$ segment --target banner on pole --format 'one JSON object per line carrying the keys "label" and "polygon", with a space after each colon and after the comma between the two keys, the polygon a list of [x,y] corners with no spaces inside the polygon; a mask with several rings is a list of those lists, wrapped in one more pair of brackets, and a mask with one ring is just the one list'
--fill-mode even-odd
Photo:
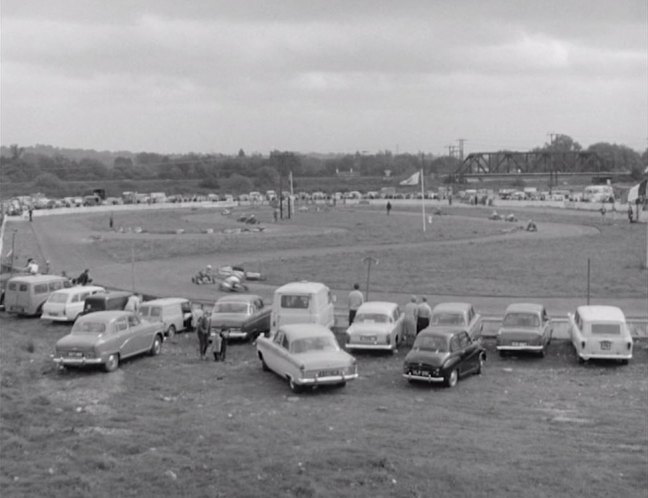
{"label": "banner on pole", "polygon": [[420,180],[420,175],[421,177],[420,170],[412,175],[408,178],[400,182],[400,185],[407,186],[415,186],[419,184]]}

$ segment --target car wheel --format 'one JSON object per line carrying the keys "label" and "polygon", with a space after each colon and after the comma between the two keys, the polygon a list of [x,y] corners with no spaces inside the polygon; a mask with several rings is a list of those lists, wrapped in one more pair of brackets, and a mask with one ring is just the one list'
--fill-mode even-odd
{"label": "car wheel", "polygon": [[480,353],[478,358],[478,362],[475,374],[479,375],[483,372],[482,371],[484,363],[484,355]]}
{"label": "car wheel", "polygon": [[583,364],[585,363],[585,359],[581,357],[581,356],[577,354],[577,360],[579,364]]}
{"label": "car wheel", "polygon": [[446,387],[450,388],[455,387],[458,381],[458,372],[456,368],[454,368],[445,378],[445,383]]}
{"label": "car wheel", "polygon": [[151,356],[156,356],[160,354],[162,346],[162,341],[159,335],[156,334],[152,345],[150,351],[149,351]]}
{"label": "car wheel", "polygon": [[291,389],[294,393],[298,393],[302,392],[302,386],[294,382],[292,378],[290,378],[289,381],[289,385]]}
{"label": "car wheel", "polygon": [[174,325],[171,325],[167,331],[167,334],[166,334],[169,339],[173,338],[176,334],[176,329]]}
{"label": "car wheel", "polygon": [[620,363],[622,364],[620,365],[627,365],[629,364],[629,360],[627,359],[622,359]]}
{"label": "car wheel", "polygon": [[344,381],[339,383],[338,383],[336,387],[340,388],[344,388],[346,385],[346,381]]}
{"label": "car wheel", "polygon": [[119,366],[119,354],[115,353],[109,356],[104,365],[104,370],[107,372],[112,372],[116,370]]}
{"label": "car wheel", "polygon": [[538,356],[541,358],[544,358],[546,353],[544,348],[542,349],[538,352]]}

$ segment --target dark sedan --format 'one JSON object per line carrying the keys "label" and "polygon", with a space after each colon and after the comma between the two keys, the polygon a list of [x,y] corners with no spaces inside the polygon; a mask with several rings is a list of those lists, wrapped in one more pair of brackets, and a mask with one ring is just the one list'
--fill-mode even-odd
{"label": "dark sedan", "polygon": [[411,382],[418,381],[431,383],[436,382],[441,382],[448,387],[454,387],[459,379],[469,374],[480,374],[486,357],[485,349],[478,340],[473,341],[464,328],[443,328],[437,327],[423,329],[418,335],[411,350],[404,359],[403,376]]}

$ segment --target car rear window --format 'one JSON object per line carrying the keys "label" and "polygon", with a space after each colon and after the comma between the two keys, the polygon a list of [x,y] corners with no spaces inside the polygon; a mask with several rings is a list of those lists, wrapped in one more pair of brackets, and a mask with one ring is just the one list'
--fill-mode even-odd
{"label": "car rear window", "polygon": [[457,313],[450,313],[440,312],[432,315],[431,323],[437,325],[464,325],[464,319],[463,314]]}
{"label": "car rear window", "polygon": [[217,303],[214,310],[217,313],[247,313],[248,309],[247,303],[229,302],[227,303]]}
{"label": "car rear window", "polygon": [[442,336],[420,335],[416,338],[413,348],[426,351],[437,352],[448,352],[449,348],[447,338]]}
{"label": "car rear window", "polygon": [[290,295],[281,295],[281,307],[288,309],[309,309],[310,297],[311,296]]}
{"label": "car rear window", "polygon": [[355,316],[354,322],[377,323],[386,323],[388,320],[388,316],[384,314],[376,313],[362,313]]}
{"label": "car rear window", "polygon": [[595,335],[620,335],[621,331],[621,325],[617,323],[591,323],[591,333]]}
{"label": "car rear window", "polygon": [[539,318],[537,315],[530,313],[509,313],[504,317],[503,324],[505,326],[528,327],[538,327],[540,323],[539,322]]}
{"label": "car rear window", "polygon": [[77,321],[74,325],[72,329],[72,333],[101,333],[105,332],[106,328],[106,324],[102,322],[84,321]]}

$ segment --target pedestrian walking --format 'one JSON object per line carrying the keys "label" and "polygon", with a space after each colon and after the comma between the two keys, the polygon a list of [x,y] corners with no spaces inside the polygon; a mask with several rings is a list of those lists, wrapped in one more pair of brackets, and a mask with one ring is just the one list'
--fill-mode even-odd
{"label": "pedestrian walking", "polygon": [[427,301],[427,297],[421,297],[421,301],[418,305],[417,314],[417,323],[416,334],[418,335],[419,332],[428,326],[431,318],[432,310]]}
{"label": "pedestrian walking", "polygon": [[364,301],[364,297],[362,293],[359,289],[360,285],[356,282],[353,286],[353,290],[349,294],[348,299],[349,311],[348,320],[350,325],[352,324],[355,318],[358,308],[362,305]]}
{"label": "pedestrian walking", "polygon": [[207,318],[202,304],[199,309],[196,313],[198,314],[197,320],[196,331],[198,337],[199,343],[199,351],[200,359],[202,360],[206,359],[206,355],[209,342],[209,322]]}
{"label": "pedestrian walking", "polygon": [[392,208],[392,205],[390,201],[388,201],[386,205],[386,209],[387,215],[389,215]]}
{"label": "pedestrian walking", "polygon": [[412,344],[417,332],[417,322],[418,312],[417,297],[413,295],[410,300],[411,301],[404,306],[404,314],[403,331],[404,339],[407,344]]}

